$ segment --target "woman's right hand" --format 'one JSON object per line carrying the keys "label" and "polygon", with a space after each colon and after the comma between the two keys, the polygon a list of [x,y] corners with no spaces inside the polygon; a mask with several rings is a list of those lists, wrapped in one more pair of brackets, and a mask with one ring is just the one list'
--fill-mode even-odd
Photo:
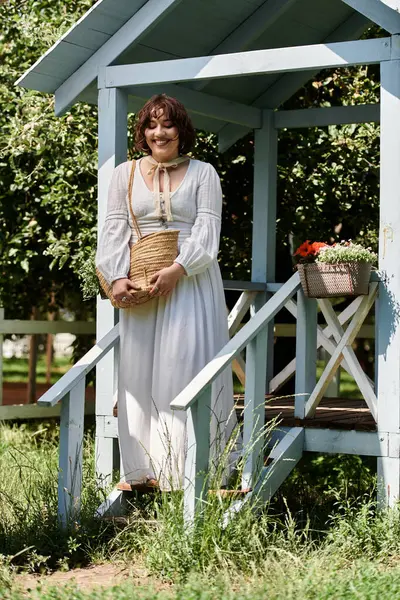
{"label": "woman's right hand", "polygon": [[[128,306],[136,303],[136,301],[132,294],[133,290],[140,290],[141,288],[132,283],[128,278],[122,278],[124,279],[119,279],[113,282],[112,287],[112,293],[114,297],[117,301],[127,305]],[[122,298],[126,298],[125,302]]]}

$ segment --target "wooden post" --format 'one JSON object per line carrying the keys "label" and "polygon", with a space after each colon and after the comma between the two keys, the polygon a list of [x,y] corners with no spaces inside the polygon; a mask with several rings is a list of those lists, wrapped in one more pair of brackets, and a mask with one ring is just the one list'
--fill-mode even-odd
{"label": "wooden post", "polygon": [[[108,190],[113,171],[116,166],[127,159],[127,92],[112,88],[99,90],[98,107],[98,140],[98,231],[100,232],[105,220],[107,206]],[[112,350],[101,360],[96,369],[96,417],[112,417],[115,398],[117,391],[117,376],[118,368],[116,351]],[[111,483],[113,467],[113,438],[101,437],[96,434],[96,473],[99,484],[105,486]],[[118,321],[118,311],[114,309],[108,300],[97,298],[97,340],[101,339]]]}
{"label": "wooden post", "polygon": [[[38,347],[38,342],[37,335],[34,334],[30,336],[29,349],[28,377],[27,394],[27,403],[32,404],[36,402],[36,375]],[[37,307],[33,307],[32,310],[30,320],[36,320],[38,315],[38,311]]]}
{"label": "wooden post", "polygon": [[[0,407],[3,403],[3,341],[4,337],[1,333],[0,336]],[[4,308],[0,306],[0,321],[4,320]]]}
{"label": "wooden post", "polygon": [[[263,127],[255,132],[254,175],[253,217],[252,268],[252,281],[273,283],[275,276],[276,205],[277,132],[275,128],[273,111],[263,111]],[[244,453],[247,458],[243,473],[242,484],[243,488],[253,487],[263,463],[262,456],[264,441],[263,431],[265,420],[265,393],[273,373],[273,320],[248,344],[246,352],[246,375],[244,421],[243,437]],[[267,294],[259,291],[251,307],[252,315],[263,306],[267,299]]]}
{"label": "wooden post", "polygon": [[208,485],[207,475],[209,470],[210,436],[210,424],[212,393],[212,386],[208,385],[204,390],[200,397],[187,411],[187,450],[185,460],[184,505],[184,516],[187,523],[192,523],[194,519],[196,511],[200,510],[202,500],[207,493]]}
{"label": "wooden post", "polygon": [[61,407],[60,426],[59,466],[58,489],[58,513],[61,524],[65,527],[69,521],[77,517],[79,512],[82,481],[83,428],[84,424],[85,389],[85,378],[82,378],[76,386],[63,398]]}
{"label": "wooden post", "polygon": [[311,298],[307,298],[302,290],[299,290],[297,294],[297,318],[296,341],[295,405],[295,418],[304,419],[305,415],[305,405],[309,395],[315,387],[316,383],[317,336],[317,301]]}
{"label": "wooden post", "polygon": [[[400,245],[400,98],[400,59],[381,63],[381,144],[379,266],[382,278],[379,288],[379,300],[377,313],[378,325],[377,331],[378,385],[378,431],[400,434],[400,286],[399,267]],[[400,497],[400,458],[398,452],[391,456],[378,458],[378,497],[382,505],[393,506]]]}

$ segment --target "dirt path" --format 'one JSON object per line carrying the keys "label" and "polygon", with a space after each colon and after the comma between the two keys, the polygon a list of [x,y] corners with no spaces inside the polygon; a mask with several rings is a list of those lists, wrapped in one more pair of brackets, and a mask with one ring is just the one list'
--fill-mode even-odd
{"label": "dirt path", "polygon": [[133,585],[140,585],[152,587],[156,590],[169,589],[170,586],[150,577],[145,569],[139,566],[133,566],[129,568],[124,563],[116,564],[106,563],[102,564],[80,569],[76,569],[66,572],[55,572],[49,575],[31,575],[25,574],[17,575],[15,579],[15,583],[22,591],[27,593],[35,589],[38,585],[45,586],[63,586],[69,584],[75,584],[81,591],[89,591],[97,587],[110,587],[130,582]]}

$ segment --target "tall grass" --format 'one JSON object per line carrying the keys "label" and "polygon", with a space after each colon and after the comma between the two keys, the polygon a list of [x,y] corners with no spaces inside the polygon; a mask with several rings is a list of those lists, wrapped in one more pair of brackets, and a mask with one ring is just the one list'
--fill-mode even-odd
{"label": "tall grass", "polygon": [[[95,486],[93,437],[90,432],[85,435],[83,480],[82,513],[79,523],[71,523],[67,531],[62,530],[57,521],[57,467],[58,429],[53,425],[44,423],[37,430],[32,426],[0,426],[0,587],[10,586],[12,570],[42,571],[71,568],[105,560],[141,561],[151,573],[167,581],[184,584],[194,573],[204,581],[215,579],[215,573],[253,581],[257,578],[271,589],[277,598],[294,598],[296,589],[299,598],[306,597],[295,582],[296,576],[306,586],[329,573],[334,578],[337,571],[343,569],[351,570],[358,561],[377,561],[388,565],[400,555],[400,513],[399,509],[377,512],[372,494],[373,472],[358,457],[325,459],[325,480],[322,476],[323,457],[312,457],[318,476],[317,494],[311,495],[311,482],[301,476],[301,466],[285,485],[285,494],[266,507],[256,512],[248,505],[226,523],[224,517],[230,501],[214,495],[206,496],[201,513],[191,528],[183,520],[183,499],[181,491],[143,496],[132,494],[130,511],[126,525],[122,528],[116,523],[95,519],[95,510],[104,498],[105,492]],[[350,486],[349,479],[369,478],[369,492],[360,484]],[[279,595],[278,575],[285,583],[286,596]],[[295,500],[300,497],[310,500],[311,504],[303,503],[300,511]],[[191,597],[200,598],[198,586]],[[215,471],[215,477],[222,477],[222,469]],[[318,498],[319,510],[313,509]],[[230,598],[228,591],[221,598]],[[349,474],[346,479],[343,464]],[[243,594],[243,598],[258,597]]]}

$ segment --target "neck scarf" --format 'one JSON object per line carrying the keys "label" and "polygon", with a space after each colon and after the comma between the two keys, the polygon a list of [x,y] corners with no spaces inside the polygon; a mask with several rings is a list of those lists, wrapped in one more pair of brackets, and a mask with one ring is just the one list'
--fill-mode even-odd
{"label": "neck scarf", "polygon": [[173,221],[171,205],[171,201],[170,178],[168,168],[175,168],[180,164],[191,159],[189,156],[178,157],[168,162],[158,162],[151,156],[147,156],[146,159],[151,163],[151,167],[147,172],[148,175],[153,175],[153,185],[155,197],[156,209],[156,214],[160,219],[162,216],[160,186],[160,180],[161,172],[164,171],[164,192],[165,210],[167,218],[167,221]]}

